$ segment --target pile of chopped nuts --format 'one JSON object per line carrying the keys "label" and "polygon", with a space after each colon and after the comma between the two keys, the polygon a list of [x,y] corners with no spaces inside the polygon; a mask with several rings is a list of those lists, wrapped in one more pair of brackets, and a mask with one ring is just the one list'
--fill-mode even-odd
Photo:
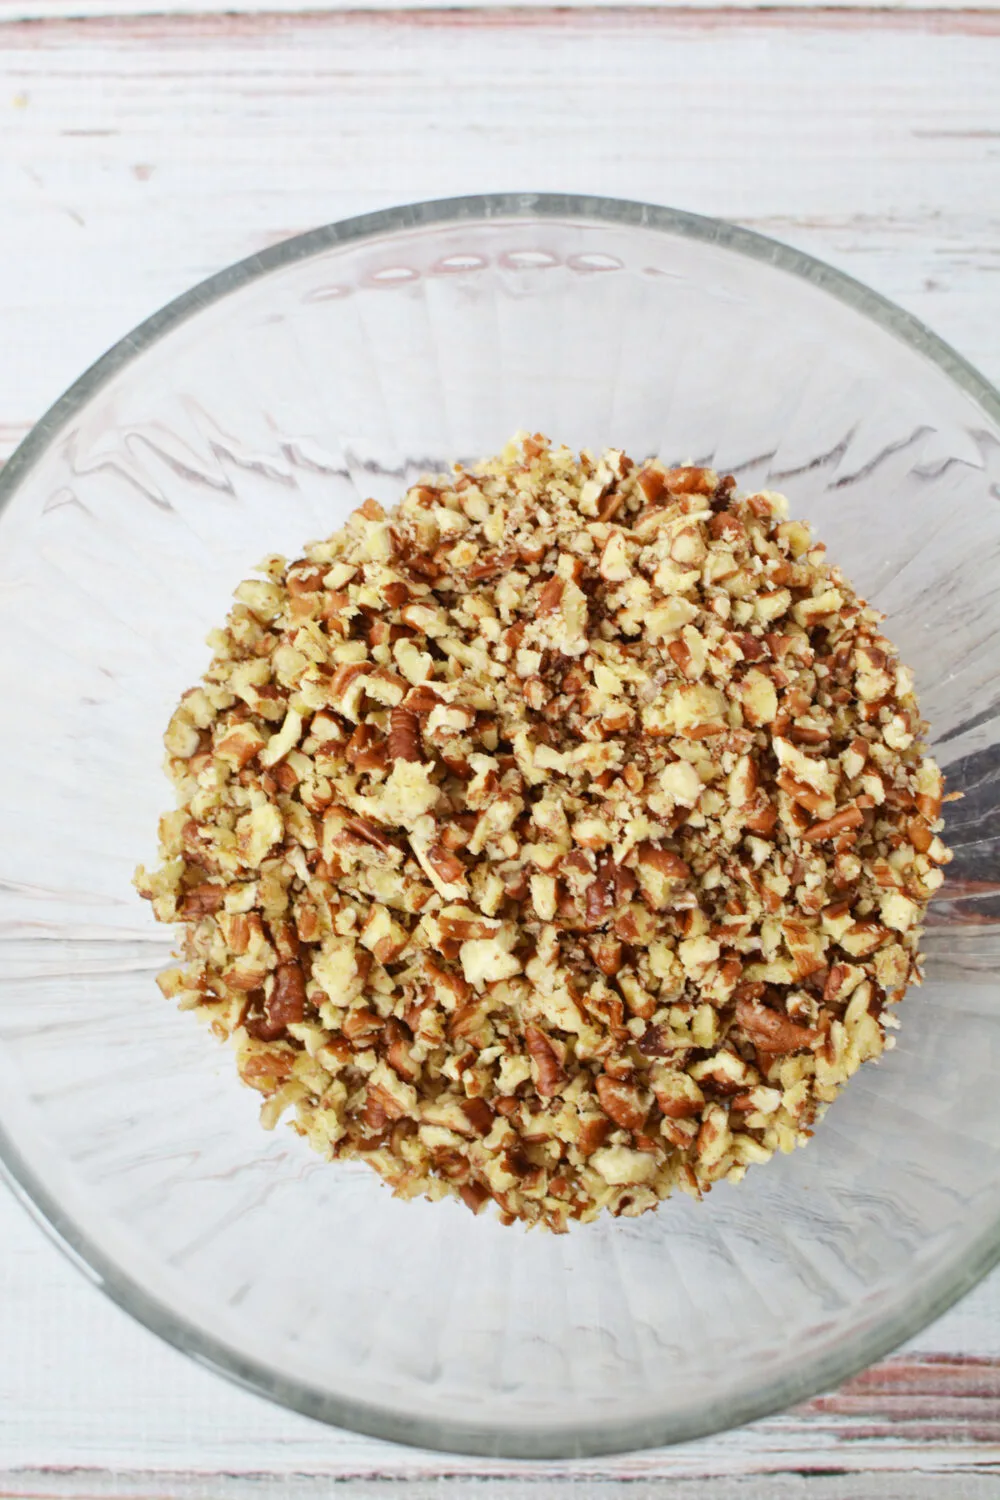
{"label": "pile of chopped nuts", "polygon": [[161,989],[234,1043],[242,1079],[262,1094],[265,1126],[293,1109],[294,1127],[326,1156],[367,1161],[401,1197],[458,1195],[476,1213],[493,1200],[502,1217],[564,1230],[570,1221],[647,1211],[677,1188],[695,1195],[798,1143],[859,1064],[882,1054],[895,1003],[919,976],[919,925],[950,856],[941,838],[942,773],[923,753],[913,681],[868,608],[774,492],[738,497],[733,479],[699,467],[636,466],[620,451],[580,455],[522,436],[497,459],[416,485],[391,514],[369,499],[339,532],[292,563],[274,555],[241,587],[202,685],[185,694],[164,736],[179,806],[160,821],[162,867],[135,877],[160,921],[185,924],[185,963],[160,977]]}

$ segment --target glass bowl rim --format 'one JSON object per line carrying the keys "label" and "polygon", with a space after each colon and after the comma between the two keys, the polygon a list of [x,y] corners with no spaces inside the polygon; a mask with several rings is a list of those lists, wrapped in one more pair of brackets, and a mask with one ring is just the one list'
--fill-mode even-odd
{"label": "glass bowl rim", "polygon": [[[694,1412],[553,1428],[507,1426],[491,1430],[483,1424],[417,1417],[327,1393],[319,1387],[287,1377],[208,1334],[149,1293],[96,1245],[41,1182],[7,1130],[0,1124],[0,1176],[39,1225],[82,1273],[138,1322],[200,1364],[258,1395],[328,1424],[379,1439],[445,1452],[497,1458],[544,1460],[593,1457],[694,1440],[779,1412],[847,1379],[911,1338],[955,1303],[1000,1262],[1000,1219],[974,1238],[962,1255],[923,1275],[914,1287],[906,1312],[855,1332],[839,1350],[810,1355],[790,1371]],[[0,512],[58,436],[100,389],[155,342],[203,309],[276,270],[331,249],[406,231],[469,223],[559,220],[648,229],[722,247],[803,279],[853,308],[935,364],[1000,426],[1000,392],[961,355],[914,316],[848,274],[779,241],[722,220],[638,201],[576,194],[513,192],[419,201],[344,219],[283,240],[208,277],[148,317],[90,366],[37,421],[0,472]]]}

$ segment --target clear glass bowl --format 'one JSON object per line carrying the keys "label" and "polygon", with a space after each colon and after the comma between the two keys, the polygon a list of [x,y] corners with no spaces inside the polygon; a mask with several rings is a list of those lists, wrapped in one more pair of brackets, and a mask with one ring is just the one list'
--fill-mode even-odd
{"label": "clear glass bowl", "polygon": [[[473,1453],[535,1457],[592,1454],[690,1438],[767,1413],[833,1384],[914,1333],[983,1275],[1000,1253],[1000,914],[997,713],[1000,616],[1000,399],[978,375],[913,319],[835,271],[780,245],[716,222],[633,203],[516,195],[412,206],[318,230],[227,270],[152,318],[91,369],[38,425],[0,478],[0,705],[0,923],[0,1147],[9,1181],[85,1271],[150,1328],[217,1370],[301,1412],[386,1438]],[[563,1239],[505,1229],[454,1204],[397,1203],[364,1167],[323,1164],[286,1128],[267,1136],[225,1050],[160,997],[153,980],[172,947],[129,886],[134,863],[154,858],[156,817],[169,801],[159,740],[173,702],[206,664],[205,631],[223,617],[232,587],[266,551],[290,551],[335,528],[360,496],[392,501],[421,471],[492,452],[521,426],[569,443],[711,463],[749,486],[785,489],[862,591],[889,613],[889,630],[916,672],[936,751],[966,799],[948,809],[955,860],[927,937],[928,981],[906,1002],[898,1049],[854,1079],[807,1149],[718,1188],[702,1206],[681,1199],[644,1218],[579,1228]]]}

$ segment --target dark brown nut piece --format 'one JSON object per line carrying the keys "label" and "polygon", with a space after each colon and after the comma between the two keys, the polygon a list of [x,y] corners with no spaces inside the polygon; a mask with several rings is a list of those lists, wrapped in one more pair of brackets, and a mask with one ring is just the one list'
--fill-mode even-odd
{"label": "dark brown nut piece", "polygon": [[488,1135],[493,1126],[494,1118],[493,1111],[483,1098],[468,1098],[460,1102],[460,1108],[475,1132],[482,1137]]}
{"label": "dark brown nut piece", "polygon": [[736,1011],[737,1024],[754,1046],[766,1051],[786,1053],[798,1051],[811,1045],[819,1034],[815,1029],[803,1026],[755,1001],[742,999],[737,1002]]}
{"label": "dark brown nut piece", "polygon": [[603,1116],[591,1116],[580,1121],[577,1143],[579,1151],[586,1157],[591,1155],[604,1144],[613,1127],[610,1118]]}
{"label": "dark brown nut piece", "polygon": [[212,883],[204,883],[187,890],[178,905],[179,913],[186,919],[196,919],[219,912],[225,900],[226,888]]}
{"label": "dark brown nut piece", "polygon": [[446,848],[443,843],[436,843],[427,850],[427,862],[444,884],[454,884],[463,880],[465,873],[465,867],[461,860]]}
{"label": "dark brown nut piece", "polygon": [[525,1028],[525,1043],[535,1071],[536,1083],[539,1095],[543,1098],[553,1097],[565,1084],[567,1079],[556,1052],[549,1038],[536,1027],[530,1025]]}
{"label": "dark brown nut piece", "polygon": [[862,825],[864,821],[864,814],[855,804],[839,811],[829,818],[812,824],[805,830],[804,837],[812,842],[830,841]]}
{"label": "dark brown nut piece", "polygon": [[667,487],[673,492],[699,494],[709,496],[714,495],[718,481],[718,477],[714,470],[692,466],[684,466],[667,470],[664,477]]}
{"label": "dark brown nut piece", "polygon": [[279,964],[275,970],[273,990],[266,1004],[266,1014],[273,1025],[284,1027],[294,1023],[301,1023],[305,1018],[306,996],[304,975],[300,964],[294,960],[288,960]]}
{"label": "dark brown nut piece", "polygon": [[388,761],[388,744],[375,726],[363,723],[355,728],[345,746],[344,757],[347,763],[359,771],[384,770]]}
{"label": "dark brown nut piece", "polygon": [[216,756],[240,771],[251,762],[266,745],[266,738],[252,724],[238,723],[228,730],[214,747]]}
{"label": "dark brown nut piece", "polygon": [[420,1076],[420,1065],[412,1057],[413,1037],[408,1026],[394,1017],[389,1017],[385,1024],[383,1036],[387,1046],[387,1060],[389,1064],[400,1077],[412,1083]]}
{"label": "dark brown nut piece", "polygon": [[660,1070],[653,1073],[652,1085],[655,1098],[661,1112],[668,1120],[683,1120],[700,1116],[704,1107],[705,1100],[703,1092],[696,1082],[686,1073]]}
{"label": "dark brown nut piece", "polygon": [[624,950],[622,942],[612,936],[603,936],[598,939],[591,939],[588,944],[589,951],[599,970],[607,976],[611,977],[617,974],[622,967]]}
{"label": "dark brown nut piece", "polygon": [[464,1203],[473,1213],[478,1215],[482,1209],[491,1199],[491,1194],[482,1184],[473,1181],[462,1184],[459,1188],[459,1195]]}
{"label": "dark brown nut piece", "polygon": [[488,997],[483,996],[466,1002],[455,1011],[448,1022],[448,1035],[454,1040],[471,1040],[477,1037],[488,1023],[490,1004]]}
{"label": "dark brown nut piece", "polygon": [[422,685],[410,690],[403,702],[403,707],[420,717],[430,714],[441,701],[438,695],[427,685]]}
{"label": "dark brown nut piece", "polygon": [[614,1079],[602,1074],[596,1079],[596,1088],[599,1101],[606,1114],[618,1125],[630,1132],[642,1129],[648,1110],[643,1106],[639,1089],[632,1084]]}
{"label": "dark brown nut piece", "polygon": [[346,818],[346,830],[360,839],[370,844],[383,853],[387,853],[395,847],[389,837],[376,825],[367,818],[356,816]]}
{"label": "dark brown nut piece", "polygon": [[359,1008],[348,1011],[342,1024],[343,1032],[346,1038],[354,1044],[368,1044],[373,1037],[381,1032],[384,1024],[377,1014],[365,1008]]}
{"label": "dark brown nut piece", "polygon": [[388,761],[420,762],[424,759],[421,744],[419,718],[415,712],[402,704],[392,709],[390,716],[390,727],[387,744]]}
{"label": "dark brown nut piece", "polygon": [[565,586],[565,579],[553,575],[541,588],[538,599],[538,614],[544,616],[552,613],[558,609]]}
{"label": "dark brown nut piece", "polygon": [[261,1092],[267,1094],[274,1092],[277,1087],[291,1076],[295,1060],[295,1054],[289,1051],[255,1052],[241,1064],[241,1075],[244,1081]]}

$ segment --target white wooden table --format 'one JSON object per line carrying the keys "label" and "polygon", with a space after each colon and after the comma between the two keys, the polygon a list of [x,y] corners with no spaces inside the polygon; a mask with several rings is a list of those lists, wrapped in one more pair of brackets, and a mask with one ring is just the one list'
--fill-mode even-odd
{"label": "white wooden table", "polygon": [[[155,307],[220,266],[311,225],[395,202],[491,189],[576,190],[665,202],[749,224],[830,260],[912,310],[1000,383],[1000,9],[920,0],[891,9],[734,6],[644,9],[611,7],[422,9],[421,0],[376,0],[367,10],[335,8],[316,0],[0,0],[0,460],[88,361]],[[893,1361],[797,1412],[685,1448],[586,1464],[513,1466],[406,1451],[325,1429],[222,1384],[130,1322],[88,1285],[0,1189],[0,1496],[314,1497],[347,1479],[351,1497],[393,1493],[417,1500],[452,1489],[486,1497],[653,1495],[757,1499],[1000,1495],[1000,1276],[995,1276]]]}

